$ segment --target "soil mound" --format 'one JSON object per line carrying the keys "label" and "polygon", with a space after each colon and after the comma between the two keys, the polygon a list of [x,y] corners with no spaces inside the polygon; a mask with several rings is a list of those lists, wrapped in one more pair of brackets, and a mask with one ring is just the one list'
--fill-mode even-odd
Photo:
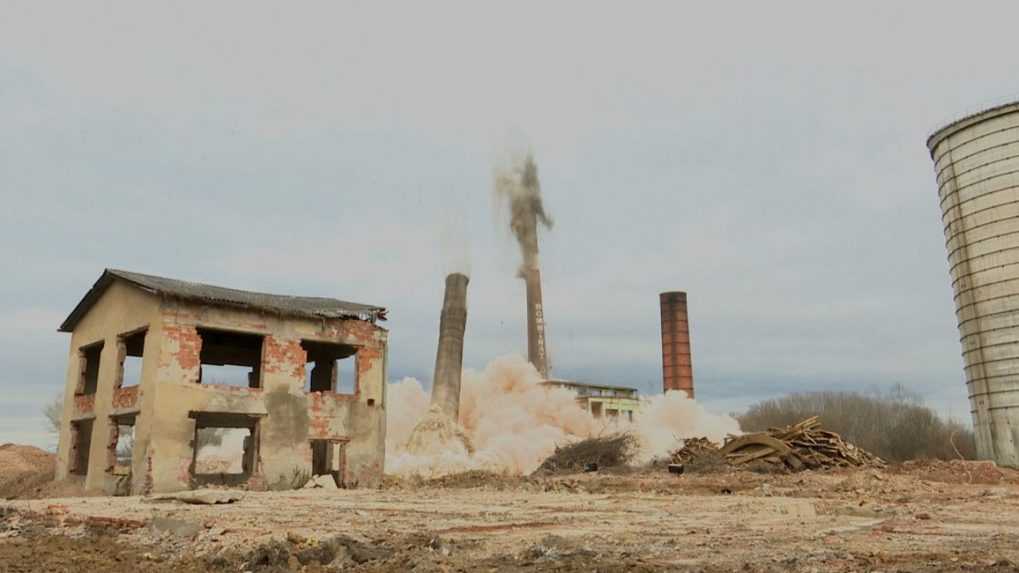
{"label": "soil mound", "polygon": [[0,498],[7,499],[29,495],[36,490],[53,481],[54,477],[56,458],[55,454],[50,453],[35,447],[9,443],[0,445]]}

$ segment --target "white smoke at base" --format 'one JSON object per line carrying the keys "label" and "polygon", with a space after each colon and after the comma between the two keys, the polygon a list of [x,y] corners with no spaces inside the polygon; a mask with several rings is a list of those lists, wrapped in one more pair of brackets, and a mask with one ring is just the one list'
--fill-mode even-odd
{"label": "white smoke at base", "polygon": [[620,422],[616,425],[594,418],[576,403],[576,394],[569,389],[544,387],[535,368],[522,357],[511,355],[495,359],[482,371],[464,370],[459,423],[475,451],[471,455],[463,444],[455,442],[438,444],[426,453],[407,451],[407,443],[415,427],[428,413],[430,398],[416,379],[406,378],[388,386],[386,472],[395,475],[419,475],[431,477],[475,469],[518,475],[531,473],[558,445],[604,433],[626,429],[636,436],[640,445],[638,461],[647,461],[679,446],[679,440],[702,435],[719,442],[727,434],[740,432],[738,422],[729,416],[712,414],[679,391],[647,398],[632,424]]}

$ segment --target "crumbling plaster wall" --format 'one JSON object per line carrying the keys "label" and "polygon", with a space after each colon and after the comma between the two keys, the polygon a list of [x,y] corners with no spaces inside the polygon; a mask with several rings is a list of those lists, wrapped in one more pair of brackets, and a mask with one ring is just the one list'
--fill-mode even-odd
{"label": "crumbling plaster wall", "polygon": [[[88,313],[80,320],[71,336],[61,422],[59,431],[56,479],[63,479],[69,476],[72,440],[71,423],[92,418],[94,422],[85,487],[86,491],[112,493],[113,479],[108,471],[111,467],[108,451],[113,423],[110,416],[137,413],[152,402],[160,333],[160,314],[158,298],[141,290],[119,283],[113,283],[103,294]],[[140,382],[137,388],[116,393],[114,386],[119,371],[118,336],[136,331],[148,327],[144,348]],[[79,348],[99,342],[105,343],[101,352],[96,394],[92,397],[76,396],[80,370]],[[147,428],[137,425],[144,418],[140,416],[136,419],[135,438],[135,452],[143,451],[148,435]],[[135,476],[144,468],[143,457],[135,454],[133,469]]]}
{"label": "crumbling plaster wall", "polygon": [[[157,405],[154,411],[152,449],[148,491],[172,491],[189,487],[194,421],[187,416],[194,411],[244,413],[260,416],[259,453],[256,472],[268,487],[285,487],[297,475],[311,471],[310,439],[331,439],[346,443],[345,483],[352,486],[376,486],[381,482],[384,456],[385,420],[386,330],[366,322],[355,320],[321,320],[288,318],[267,314],[166,300],[161,311],[162,338],[158,368]],[[263,335],[261,388],[241,388],[198,383],[201,340],[196,328],[202,327]],[[314,340],[348,344],[358,348],[358,390],[351,396],[329,393],[309,394],[304,391],[306,356],[301,340]]]}

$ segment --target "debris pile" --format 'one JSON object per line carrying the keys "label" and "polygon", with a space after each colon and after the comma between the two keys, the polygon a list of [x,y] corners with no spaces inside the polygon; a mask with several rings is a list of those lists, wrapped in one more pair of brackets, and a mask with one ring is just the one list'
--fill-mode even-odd
{"label": "debris pile", "polygon": [[719,446],[705,437],[696,437],[684,440],[683,447],[670,453],[671,462],[675,464],[686,464],[699,459],[709,457],[718,457]]}
{"label": "debris pile", "polygon": [[469,454],[474,453],[474,448],[469,438],[460,425],[446,414],[439,405],[432,405],[425,417],[413,429],[406,445],[406,450],[412,453],[426,455],[433,455],[440,451],[451,448],[464,451]]}
{"label": "debris pile", "polygon": [[563,446],[556,446],[554,453],[544,460],[534,473],[539,474],[551,474],[584,471],[595,471],[601,468],[616,467],[627,465],[637,453],[638,445],[636,438],[632,435],[624,432],[605,436],[592,437]]}
{"label": "debris pile", "polygon": [[814,416],[791,426],[770,429],[766,432],[753,433],[727,439],[725,444],[719,447],[705,438],[686,439],[682,447],[670,453],[672,464],[686,464],[708,456],[722,458],[729,465],[737,466],[753,462],[762,462],[776,466],[783,466],[793,471],[855,466],[882,467],[886,464],[882,459],[846,441],[838,434],[822,429],[818,417]]}

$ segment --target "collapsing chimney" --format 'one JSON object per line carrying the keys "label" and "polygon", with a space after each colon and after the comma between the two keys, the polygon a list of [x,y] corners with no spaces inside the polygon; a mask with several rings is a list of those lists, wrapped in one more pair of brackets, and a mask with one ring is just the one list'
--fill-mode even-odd
{"label": "collapsing chimney", "polygon": [[660,293],[661,332],[662,336],[663,391],[676,390],[684,391],[691,400],[694,396],[690,340],[687,309],[687,294],[681,291]]}
{"label": "collapsing chimney", "polygon": [[544,208],[536,164],[532,155],[528,154],[508,169],[497,171],[495,181],[495,195],[508,199],[510,210],[510,226],[521,250],[522,262],[517,275],[524,280],[526,288],[528,359],[544,380],[549,377],[549,363],[545,335],[545,326],[542,302],[541,280],[538,259],[538,237],[539,227],[551,228],[552,220]]}
{"label": "collapsing chimney", "polygon": [[451,273],[446,278],[444,300],[440,319],[439,336],[433,381],[431,403],[433,407],[438,407],[446,416],[454,421],[458,420],[461,386],[464,339],[467,314],[466,295],[469,278],[462,273]]}

